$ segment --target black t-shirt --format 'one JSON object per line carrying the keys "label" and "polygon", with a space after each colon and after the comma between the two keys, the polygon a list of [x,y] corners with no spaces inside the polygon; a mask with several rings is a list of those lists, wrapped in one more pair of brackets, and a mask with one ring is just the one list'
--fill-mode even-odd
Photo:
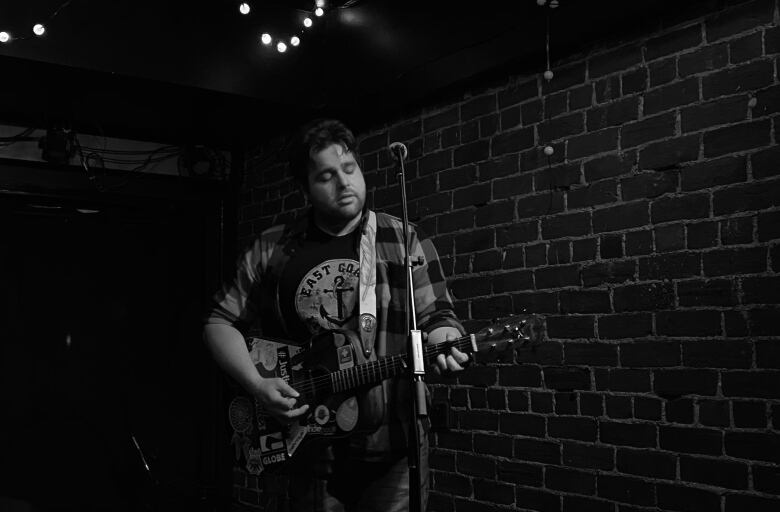
{"label": "black t-shirt", "polygon": [[360,230],[356,229],[350,234],[338,237],[327,234],[311,223],[304,242],[286,265],[280,278],[280,308],[290,337],[295,341],[301,342],[322,330],[333,329],[347,329],[356,330],[359,313],[358,287],[359,279],[359,264],[356,240]]}

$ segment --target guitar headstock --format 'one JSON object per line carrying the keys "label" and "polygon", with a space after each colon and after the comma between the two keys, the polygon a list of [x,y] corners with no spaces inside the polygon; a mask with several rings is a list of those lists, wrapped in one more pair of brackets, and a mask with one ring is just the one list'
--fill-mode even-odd
{"label": "guitar headstock", "polygon": [[477,350],[475,355],[486,356],[491,359],[501,359],[500,354],[510,352],[517,347],[535,346],[542,342],[542,318],[536,315],[522,314],[499,320],[475,333]]}

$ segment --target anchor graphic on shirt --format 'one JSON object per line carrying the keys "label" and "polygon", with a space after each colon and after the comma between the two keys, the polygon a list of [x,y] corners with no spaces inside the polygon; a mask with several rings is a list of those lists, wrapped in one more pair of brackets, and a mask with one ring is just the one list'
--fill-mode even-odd
{"label": "anchor graphic on shirt", "polygon": [[320,316],[327,321],[340,327],[344,325],[356,315],[357,303],[349,316],[344,317],[345,313],[344,311],[345,307],[343,294],[349,291],[354,291],[354,287],[343,287],[345,280],[343,276],[336,276],[334,279],[334,287],[332,290],[324,289],[323,292],[330,293],[334,293],[337,303],[337,316],[331,316],[322,304],[320,304]]}

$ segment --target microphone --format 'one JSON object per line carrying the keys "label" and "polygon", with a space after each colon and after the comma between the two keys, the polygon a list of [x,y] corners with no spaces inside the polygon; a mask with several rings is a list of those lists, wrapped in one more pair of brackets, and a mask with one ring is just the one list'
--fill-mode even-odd
{"label": "microphone", "polygon": [[389,149],[393,157],[396,161],[401,160],[406,160],[408,153],[407,147],[403,143],[399,142],[394,142],[389,145]]}

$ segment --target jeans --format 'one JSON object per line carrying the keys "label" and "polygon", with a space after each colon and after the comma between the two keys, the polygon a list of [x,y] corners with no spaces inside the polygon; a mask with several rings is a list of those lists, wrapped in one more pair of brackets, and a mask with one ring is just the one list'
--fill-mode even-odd
{"label": "jeans", "polygon": [[[389,461],[373,462],[340,459],[334,462],[333,473],[327,480],[315,477],[309,472],[297,472],[290,475],[288,495],[289,512],[404,512],[409,510],[409,481],[408,458],[404,456]],[[429,484],[428,457],[428,436],[422,433],[420,451],[421,487],[423,510],[427,504]],[[272,512],[272,507],[267,507],[265,512]]]}

